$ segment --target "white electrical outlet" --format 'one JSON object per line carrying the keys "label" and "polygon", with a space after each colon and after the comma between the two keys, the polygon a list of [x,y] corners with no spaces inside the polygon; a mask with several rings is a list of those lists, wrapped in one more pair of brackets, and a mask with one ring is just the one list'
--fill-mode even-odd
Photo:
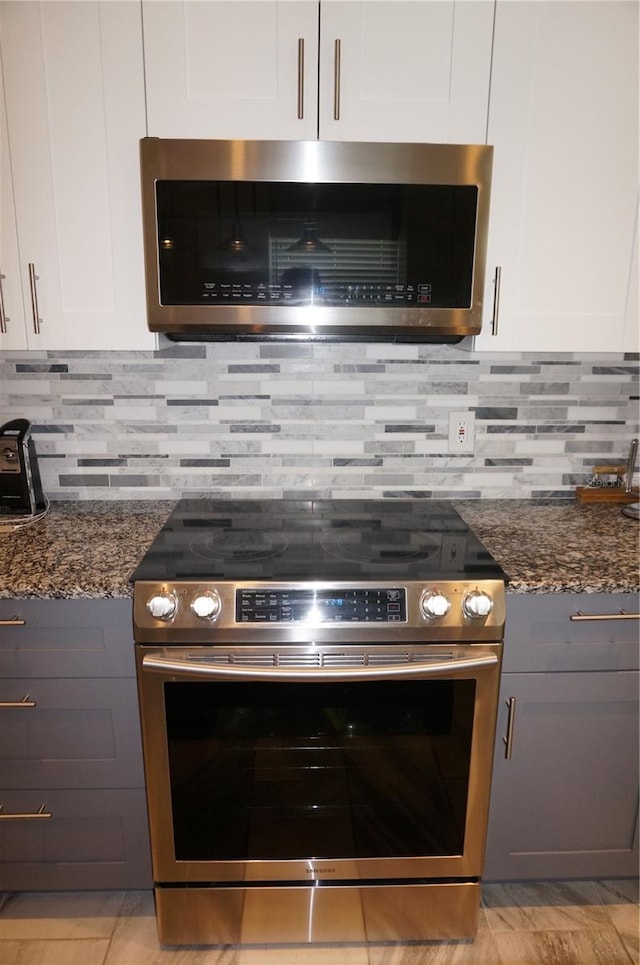
{"label": "white electrical outlet", "polygon": [[450,453],[471,453],[474,451],[475,439],[475,414],[469,410],[462,412],[449,412],[449,421],[448,444]]}

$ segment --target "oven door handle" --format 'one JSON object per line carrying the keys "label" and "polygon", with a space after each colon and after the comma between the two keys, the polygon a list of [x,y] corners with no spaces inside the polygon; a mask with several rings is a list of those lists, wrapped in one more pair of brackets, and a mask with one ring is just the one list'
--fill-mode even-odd
{"label": "oven door handle", "polygon": [[309,667],[299,666],[241,666],[208,664],[204,662],[175,659],[161,656],[145,655],[142,660],[143,670],[181,676],[214,679],[230,679],[246,681],[267,680],[303,682],[390,679],[399,679],[419,677],[437,677],[450,675],[455,672],[490,668],[498,664],[497,654],[487,654],[473,657],[441,659],[398,665]]}

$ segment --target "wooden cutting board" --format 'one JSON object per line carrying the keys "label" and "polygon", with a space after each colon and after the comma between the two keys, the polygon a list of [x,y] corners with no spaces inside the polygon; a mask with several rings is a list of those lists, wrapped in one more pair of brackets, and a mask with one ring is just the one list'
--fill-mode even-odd
{"label": "wooden cutting board", "polygon": [[602,487],[576,487],[576,499],[586,502],[590,502],[627,504],[639,501],[639,492],[637,488],[632,489],[628,494],[623,488],[617,487],[608,488]]}

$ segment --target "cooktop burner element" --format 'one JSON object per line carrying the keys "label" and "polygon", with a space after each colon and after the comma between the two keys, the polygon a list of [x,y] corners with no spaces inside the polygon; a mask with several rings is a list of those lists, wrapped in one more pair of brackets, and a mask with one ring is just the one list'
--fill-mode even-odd
{"label": "cooktop burner element", "polygon": [[339,559],[378,566],[394,565],[399,563],[424,562],[440,552],[440,542],[436,539],[422,533],[408,534],[403,530],[391,532],[387,530],[375,531],[371,533],[362,530],[359,525],[353,528],[330,530],[322,542],[322,548],[330,555]]}
{"label": "cooktop burner element", "polygon": [[242,563],[250,563],[269,559],[285,551],[289,542],[284,534],[267,531],[258,532],[242,530],[226,529],[222,531],[198,534],[189,545],[189,551],[196,557],[209,561],[217,559]]}

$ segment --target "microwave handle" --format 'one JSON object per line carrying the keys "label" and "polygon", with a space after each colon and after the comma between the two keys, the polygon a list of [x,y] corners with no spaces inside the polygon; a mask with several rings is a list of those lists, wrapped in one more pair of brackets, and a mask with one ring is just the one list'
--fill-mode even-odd
{"label": "microwave handle", "polygon": [[291,681],[296,682],[327,681],[341,682],[354,680],[358,681],[382,679],[387,680],[420,677],[437,677],[448,676],[455,672],[489,668],[498,665],[497,654],[486,654],[475,657],[417,662],[410,664],[378,666],[309,667],[285,666],[242,666],[209,664],[202,662],[168,658],[163,656],[145,655],[142,660],[143,670],[183,676],[217,679],[230,679],[246,681],[261,680]]}

